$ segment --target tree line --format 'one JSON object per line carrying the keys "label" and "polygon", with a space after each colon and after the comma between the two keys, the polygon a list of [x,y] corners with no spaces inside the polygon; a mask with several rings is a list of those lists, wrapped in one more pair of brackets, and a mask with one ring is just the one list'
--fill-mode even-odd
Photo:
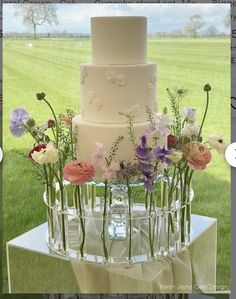
{"label": "tree line", "polygon": [[[32,37],[32,34],[34,39],[38,37],[51,38],[56,37],[83,38],[87,38],[90,36],[88,34],[76,33],[69,33],[65,31],[61,32],[55,31],[48,33],[42,33],[38,34],[38,27],[45,25],[55,26],[58,24],[57,7],[55,4],[27,4],[23,5],[15,5],[15,16],[21,16],[24,24],[32,29],[32,33],[31,34],[27,33],[20,33],[14,32],[3,35],[6,37]],[[170,32],[157,32],[151,36],[161,37],[170,36],[188,36],[193,38],[197,38],[199,36],[205,36],[209,37],[220,36],[224,36],[228,34],[219,32],[215,26],[207,26],[202,16],[198,14],[194,14],[196,15],[191,16],[183,29],[177,29]],[[230,10],[222,20],[222,25],[227,28],[231,27],[230,26],[231,21]]]}

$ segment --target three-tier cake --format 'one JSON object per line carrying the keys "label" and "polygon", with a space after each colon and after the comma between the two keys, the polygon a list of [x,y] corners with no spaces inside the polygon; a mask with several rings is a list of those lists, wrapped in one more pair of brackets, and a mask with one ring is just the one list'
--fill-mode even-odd
{"label": "three-tier cake", "polygon": [[109,149],[120,134],[125,137],[119,148],[117,155],[118,160],[130,159],[134,156],[133,147],[129,140],[126,120],[119,112],[124,113],[131,112],[135,115],[134,122],[134,130],[137,136],[141,136],[144,132],[147,125],[146,107],[148,106],[151,111],[156,112],[156,63],[147,63],[146,59],[147,39],[147,21],[146,17],[93,17],[91,21],[92,57],[92,64],[81,64],[80,69],[81,99],[80,114],[73,119],[73,123],[76,127],[79,143],[78,142],[77,154],[79,158],[90,161],[91,154],[95,151],[95,142],[101,142]]}

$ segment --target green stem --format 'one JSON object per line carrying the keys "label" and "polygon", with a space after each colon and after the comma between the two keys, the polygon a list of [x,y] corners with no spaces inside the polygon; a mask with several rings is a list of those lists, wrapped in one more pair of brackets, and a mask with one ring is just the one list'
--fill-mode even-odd
{"label": "green stem", "polygon": [[161,208],[164,208],[166,199],[166,183],[164,180],[162,183],[162,197]]}
{"label": "green stem", "polygon": [[84,249],[85,237],[85,222],[82,206],[80,192],[80,187],[78,184],[76,187],[77,193],[77,197],[78,201],[77,205],[79,209],[79,217],[81,226],[82,234],[82,240],[80,246],[80,250],[81,255],[82,259],[84,256],[83,249]]}
{"label": "green stem", "polygon": [[168,201],[170,206],[171,200],[172,202],[172,197],[174,190],[176,173],[176,165],[174,165],[174,169],[172,179],[170,188],[168,196]]}
{"label": "green stem", "polygon": [[50,109],[53,115],[55,121],[56,127],[56,141],[55,139],[56,143],[56,147],[58,148],[58,126],[59,128],[57,118],[55,113],[52,107],[48,101],[44,98],[45,99],[43,99]]}
{"label": "green stem", "polygon": [[148,207],[148,196],[149,194],[147,190],[145,190],[145,207],[146,211]]}
{"label": "green stem", "polygon": [[112,203],[112,196],[111,187],[109,190],[109,205],[113,204]]}
{"label": "green stem", "polygon": [[57,139],[54,128],[52,126],[51,129],[56,143],[56,137]]}
{"label": "green stem", "polygon": [[73,148],[74,143],[73,132],[72,123],[72,119],[71,117],[70,126],[70,137],[71,141],[70,139],[71,151],[71,159],[74,160],[74,146]]}
{"label": "green stem", "polygon": [[102,230],[102,234],[103,248],[105,260],[108,260],[108,253],[106,245],[106,236],[105,238],[106,233],[105,232],[106,218],[107,210],[106,212],[107,204],[107,194],[108,184],[107,180],[105,180],[105,184],[104,199],[104,206],[103,215]]}
{"label": "green stem", "polygon": [[131,193],[132,191],[129,184],[129,180],[127,176],[127,180],[128,196],[128,206],[129,222],[129,246],[128,255],[128,259],[131,260],[132,246],[132,220],[131,216],[132,218],[131,211]]}
{"label": "green stem", "polygon": [[151,193],[150,196],[149,212],[149,241],[150,249],[151,257],[154,257],[154,250],[153,246],[152,233],[152,224],[151,226],[152,218],[152,196],[153,198],[152,194],[154,193]]}
{"label": "green stem", "polygon": [[73,188],[74,189],[73,192],[73,197],[75,209],[78,210],[78,206],[77,191],[77,185],[74,185]]}
{"label": "green stem", "polygon": [[183,187],[183,174],[181,169],[180,174],[180,195],[181,201],[180,208],[181,206],[180,210],[181,218],[181,242],[184,242],[184,238],[185,238],[184,234],[185,228],[184,229],[185,218],[185,214],[183,206],[184,204]]}
{"label": "green stem", "polygon": [[194,171],[192,170],[191,169],[190,175],[188,181],[188,198],[187,209],[187,213],[188,229],[188,234],[190,234],[191,228],[191,204],[190,200],[191,184]]}
{"label": "green stem", "polygon": [[96,189],[95,185],[91,185],[91,206],[92,210],[94,210],[96,198]]}
{"label": "green stem", "polygon": [[52,202],[51,204],[50,184],[48,180],[48,177],[46,165],[44,163],[43,168],[45,174],[46,188],[46,195],[48,202],[47,201],[47,206],[49,222],[49,226],[51,233],[52,238],[54,238],[54,234],[53,221]]}
{"label": "green stem", "polygon": [[207,91],[207,98],[205,110],[202,122],[200,128],[198,136],[198,141],[200,141],[201,134],[204,123],[207,115],[209,104],[209,91]]}
{"label": "green stem", "polygon": [[60,194],[61,210],[61,217],[62,217],[61,219],[62,223],[61,227],[62,231],[62,236],[63,250],[66,251],[66,244],[65,227],[65,222],[64,205],[64,189],[63,185],[64,184],[60,185]]}

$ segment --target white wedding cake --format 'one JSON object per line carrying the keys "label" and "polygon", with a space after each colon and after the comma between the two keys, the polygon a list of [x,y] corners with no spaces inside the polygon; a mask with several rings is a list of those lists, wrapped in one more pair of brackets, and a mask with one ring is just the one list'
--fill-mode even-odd
{"label": "white wedding cake", "polygon": [[92,57],[92,64],[82,64],[80,68],[81,100],[81,105],[80,114],[73,119],[73,123],[76,128],[78,136],[78,147],[77,152],[78,158],[90,161],[91,155],[96,149],[95,142],[101,142],[107,147],[108,151],[119,135],[125,136],[124,137],[117,154],[118,159],[126,160],[134,156],[134,151],[128,135],[127,124],[124,117],[119,112],[128,112],[132,111],[135,115],[134,122],[134,130],[137,137],[141,136],[145,131],[147,124],[146,106],[155,113],[156,109],[156,63],[147,63],[146,59],[147,37],[147,19],[144,17],[93,17],[91,21]]}

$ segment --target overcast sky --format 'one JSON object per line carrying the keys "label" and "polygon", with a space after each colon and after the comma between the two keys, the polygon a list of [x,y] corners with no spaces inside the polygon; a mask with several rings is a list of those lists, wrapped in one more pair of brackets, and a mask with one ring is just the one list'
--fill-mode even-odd
{"label": "overcast sky", "polygon": [[[146,16],[148,19],[148,32],[153,33],[163,31],[168,32],[174,30],[182,30],[188,21],[189,17],[195,14],[201,14],[205,23],[204,28],[211,26],[215,26],[219,31],[228,33],[230,29],[226,29],[223,24],[223,19],[230,8],[230,4],[208,4],[203,4],[56,4],[58,11],[58,17],[59,25],[51,27],[46,25],[40,26],[37,32],[44,33],[50,32],[55,30],[60,31],[66,31],[69,33],[90,33],[90,17],[95,16],[116,16],[131,15]],[[3,4],[3,27],[4,33],[15,32],[30,32],[31,30],[22,24],[22,18],[14,15],[14,4]]]}

